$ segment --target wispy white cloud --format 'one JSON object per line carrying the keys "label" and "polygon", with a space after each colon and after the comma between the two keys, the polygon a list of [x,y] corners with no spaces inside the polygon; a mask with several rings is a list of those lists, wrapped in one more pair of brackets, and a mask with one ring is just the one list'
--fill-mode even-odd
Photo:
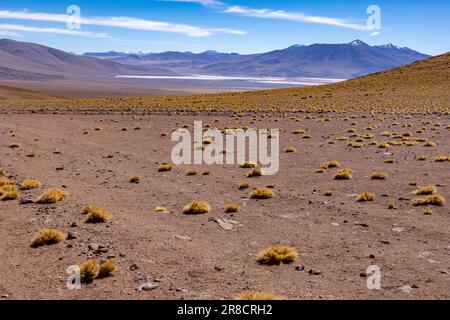
{"label": "wispy white cloud", "polygon": [[13,24],[0,24],[0,32],[9,33],[13,31],[25,32],[40,33],[61,34],[66,35],[87,37],[94,38],[105,38],[109,37],[107,33],[99,33],[87,31],[74,30],[54,28],[40,27],[28,26]]}
{"label": "wispy white cloud", "polygon": [[1,30],[1,27],[0,30],[0,36],[5,37],[23,37],[23,35],[18,33],[5,30]]}
{"label": "wispy white cloud", "polygon": [[222,12],[227,13],[259,18],[286,20],[308,23],[324,24],[342,27],[357,30],[367,31],[368,29],[366,25],[352,23],[348,21],[343,19],[309,15],[297,12],[289,12],[282,10],[260,9],[256,9],[238,6],[231,6],[227,8]]}
{"label": "wispy white cloud", "polygon": [[[137,30],[166,32],[183,34],[188,36],[197,37],[203,37],[212,35],[217,33],[238,34],[245,34],[244,31],[226,28],[202,28],[185,24],[180,24],[148,20],[130,17],[87,17],[83,16],[81,19],[81,25],[89,25],[120,28]],[[0,10],[0,19],[13,19],[39,21],[56,22],[66,23],[70,18],[70,16],[65,14],[57,14],[37,12]]]}
{"label": "wispy white cloud", "polygon": [[216,7],[224,5],[224,3],[220,1],[216,0],[160,0],[158,1],[169,2],[176,2],[195,3],[200,4],[200,5],[208,7]]}

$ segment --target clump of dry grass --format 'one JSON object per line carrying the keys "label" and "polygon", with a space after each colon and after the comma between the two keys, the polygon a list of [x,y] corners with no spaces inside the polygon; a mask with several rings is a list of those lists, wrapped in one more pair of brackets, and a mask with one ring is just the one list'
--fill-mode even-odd
{"label": "clump of dry grass", "polygon": [[59,155],[63,153],[58,149],[55,149],[53,152],[53,154]]}
{"label": "clump of dry grass", "polygon": [[297,152],[297,149],[294,147],[288,147],[285,149],[285,153],[293,153]]}
{"label": "clump of dry grass", "polygon": [[117,265],[114,261],[108,260],[106,260],[100,264],[99,270],[96,278],[105,278],[111,276],[115,271],[117,267]]}
{"label": "clump of dry grass", "polygon": [[52,188],[47,190],[40,196],[38,198],[35,203],[44,204],[52,204],[60,201],[67,197],[69,194],[68,192],[59,188]]}
{"label": "clump of dry grass", "polygon": [[259,200],[268,199],[274,197],[275,195],[273,191],[267,188],[260,188],[253,190],[250,194],[250,198]]}
{"label": "clump of dry grass", "polygon": [[425,208],[425,210],[423,212],[424,215],[432,215],[433,211],[431,208]]}
{"label": "clump of dry grass", "polygon": [[205,201],[199,200],[195,200],[183,207],[183,213],[186,214],[192,215],[199,214],[203,214],[207,213],[211,211],[211,206]]}
{"label": "clump of dry grass", "polygon": [[241,182],[239,186],[239,190],[241,190],[249,188],[251,185],[249,182]]}
{"label": "clump of dry grass", "polygon": [[29,152],[31,153],[27,153],[26,156],[30,158],[34,158],[36,155],[36,153],[34,152]]}
{"label": "clump of dry grass", "polygon": [[391,201],[390,203],[389,201],[388,208],[388,209],[393,210],[391,209],[396,209],[396,205],[395,202]]}
{"label": "clump of dry grass", "polygon": [[22,189],[20,190],[28,190],[35,189],[41,187],[42,183],[38,180],[34,179],[27,179],[23,181],[20,188]]}
{"label": "clump of dry grass", "polygon": [[[20,197],[20,193],[16,190],[7,191],[6,192],[4,188],[3,191],[1,191],[1,194],[0,201],[9,201],[18,199]],[[5,187],[1,187],[3,188]]]}
{"label": "clump of dry grass", "polygon": [[298,258],[298,252],[294,248],[287,246],[283,246],[280,245],[276,246],[272,246],[265,249],[259,252],[257,256],[257,261],[261,264],[265,264],[270,265],[283,263],[285,264],[290,263],[294,261]]}
{"label": "clump of dry grass", "polygon": [[438,156],[435,158],[435,162],[444,162],[448,161],[448,160],[447,156]]}
{"label": "clump of dry grass", "polygon": [[155,208],[155,212],[162,213],[169,213],[169,211],[164,207],[159,206]]}
{"label": "clump of dry grass", "polygon": [[395,159],[386,159],[385,158],[384,163],[388,164],[392,164],[395,163]]}
{"label": "clump of dry grass", "polygon": [[437,145],[437,144],[431,141],[428,141],[422,146],[427,147],[436,147]]}
{"label": "clump of dry grass", "polygon": [[196,170],[192,169],[188,170],[187,170],[186,174],[189,176],[194,176],[198,174],[198,172]]}
{"label": "clump of dry grass", "polygon": [[251,300],[255,301],[274,300],[282,300],[282,297],[280,296],[269,293],[261,292],[250,291],[246,291],[241,293],[235,297],[235,300]]}
{"label": "clump of dry grass", "polygon": [[445,205],[446,202],[444,197],[441,195],[430,195],[430,196],[423,198],[418,198],[413,200],[413,205],[416,206],[425,206],[430,205],[441,206]]}
{"label": "clump of dry grass", "polygon": [[241,164],[238,166],[241,168],[254,168],[256,167],[256,163],[252,162],[245,162]]}
{"label": "clump of dry grass", "polygon": [[114,154],[110,152],[108,153],[103,157],[109,159],[110,159],[114,157]]}
{"label": "clump of dry grass", "polygon": [[418,181],[414,180],[412,182],[411,180],[408,184],[411,186],[417,186],[418,185]]}
{"label": "clump of dry grass", "polygon": [[98,275],[100,271],[100,266],[95,259],[90,259],[85,262],[77,265],[80,269],[81,282],[85,283],[89,283],[93,282],[95,278],[97,278]]}
{"label": "clump of dry grass", "polygon": [[21,146],[21,144],[17,143],[13,143],[9,145],[9,148],[14,149],[20,148]]}
{"label": "clump of dry grass", "polygon": [[138,184],[140,181],[140,177],[138,176],[134,176],[130,178],[129,182],[132,183]]}
{"label": "clump of dry grass", "polygon": [[65,234],[57,229],[43,228],[36,234],[32,241],[31,245],[32,247],[36,247],[55,244],[65,240]]}
{"label": "clump of dry grass", "polygon": [[208,170],[206,170],[202,172],[202,175],[207,176],[208,176],[212,173]]}
{"label": "clump of dry grass", "polygon": [[416,159],[419,161],[425,161],[429,158],[426,156],[420,156]]}
{"label": "clump of dry grass", "polygon": [[246,173],[245,176],[249,178],[254,177],[258,177],[262,176],[262,172],[261,168],[256,168]]}
{"label": "clump of dry grass", "polygon": [[367,192],[365,192],[360,194],[356,197],[356,201],[359,202],[363,202],[374,201],[375,199],[375,195],[373,193]]}
{"label": "clump of dry grass", "polygon": [[388,174],[383,172],[373,172],[370,176],[371,180],[386,180],[388,178]]}
{"label": "clump of dry grass", "polygon": [[13,181],[9,179],[4,178],[0,178],[0,187],[2,187],[8,185],[14,185],[14,181]]}
{"label": "clump of dry grass", "polygon": [[329,189],[328,189],[324,191],[323,195],[329,197],[333,195],[333,190]]}
{"label": "clump of dry grass", "polygon": [[328,161],[323,163],[320,167],[322,169],[326,170],[332,168],[336,168],[340,166],[340,163],[338,161],[332,160],[334,161]]}
{"label": "clump of dry grass", "polygon": [[238,204],[230,204],[225,207],[225,212],[228,213],[235,213],[240,211],[240,205]]}
{"label": "clump of dry grass", "polygon": [[352,179],[353,170],[348,168],[341,170],[335,173],[334,176],[333,176],[335,180],[348,180]]}
{"label": "clump of dry grass", "polygon": [[104,210],[97,206],[93,205],[88,205],[83,208],[83,214],[87,215],[86,223],[103,223],[108,221],[112,218],[111,217],[110,213],[105,210]]}
{"label": "clump of dry grass", "polygon": [[172,170],[173,166],[169,164],[164,164],[160,165],[157,169],[158,172],[167,172]]}
{"label": "clump of dry grass", "polygon": [[436,187],[432,185],[430,185],[422,188],[413,192],[413,195],[431,195],[436,193],[437,191]]}
{"label": "clump of dry grass", "polygon": [[1,166],[0,169],[0,175],[3,175],[1,176],[5,175],[6,171],[6,169],[2,168]]}

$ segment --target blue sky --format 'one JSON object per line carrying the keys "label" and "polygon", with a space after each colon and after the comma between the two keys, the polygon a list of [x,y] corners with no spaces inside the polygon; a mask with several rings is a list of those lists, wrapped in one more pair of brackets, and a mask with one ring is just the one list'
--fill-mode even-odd
{"label": "blue sky", "polygon": [[[284,48],[294,44],[331,43],[347,43],[355,39],[360,39],[372,45],[391,43],[435,55],[449,51],[450,37],[450,2],[446,0],[421,1],[409,0],[338,1],[334,0],[266,0],[262,1],[248,0],[158,0],[120,1],[92,0],[54,1],[28,1],[14,0],[0,3],[0,37],[34,42],[77,53],[92,51],[158,52],[171,50],[200,52],[211,49],[226,52],[255,53]],[[66,10],[69,5],[77,5],[81,10],[81,29],[67,29]],[[381,10],[381,30],[368,30],[366,21],[369,16],[366,11],[369,5],[377,5]]]}

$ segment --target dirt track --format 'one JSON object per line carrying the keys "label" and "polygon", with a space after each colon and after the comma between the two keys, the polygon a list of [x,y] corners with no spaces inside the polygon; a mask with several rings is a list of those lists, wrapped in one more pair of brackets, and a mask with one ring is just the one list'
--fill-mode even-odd
{"label": "dirt track", "polygon": [[[302,115],[299,123],[287,118],[274,122],[267,118],[250,125],[250,116],[237,120],[221,116],[196,116],[62,115],[9,115],[0,116],[0,163],[17,183],[28,178],[40,179],[43,188],[22,193],[22,198],[36,198],[45,188],[65,186],[71,196],[55,205],[21,204],[17,201],[0,202],[0,296],[7,299],[179,299],[183,298],[202,299],[232,298],[244,290],[266,291],[281,295],[288,299],[376,299],[383,298],[450,299],[450,250],[449,205],[434,207],[432,216],[423,215],[423,208],[411,206],[412,192],[418,188],[408,184],[416,179],[420,186],[434,184],[446,199],[450,200],[450,162],[434,162],[437,155],[450,156],[450,116],[431,115],[426,117],[389,116],[383,121],[372,120],[372,115],[344,121],[341,115],[309,115],[315,118],[332,120],[319,122]],[[218,127],[253,126],[261,128],[281,128],[281,167],[278,175],[247,179],[242,175],[248,170],[233,166],[180,166],[167,173],[156,172],[158,164],[170,161],[170,131],[199,119]],[[113,277],[98,280],[76,292],[66,289],[66,267],[89,257],[116,260],[119,268]],[[383,131],[404,132],[439,143],[438,147],[425,147],[420,142],[414,146],[393,146],[387,150],[367,145],[360,149],[347,147],[347,141],[326,142],[341,136],[351,136],[347,129],[352,127],[360,134],[376,134],[374,140],[381,142],[394,139],[380,136]],[[292,265],[259,266],[254,256],[261,250],[274,244],[287,244],[297,249],[300,256]],[[35,249],[30,247],[31,238],[43,227],[54,227],[77,237],[59,244]],[[83,222],[82,207],[90,202],[102,206],[112,214],[112,221],[106,224],[91,225]],[[352,168],[354,173],[351,181],[333,181],[334,168],[322,173],[314,173],[322,162],[338,160],[343,168]],[[273,186],[276,195],[273,199],[258,201],[248,199],[249,190],[238,191],[241,181],[250,181],[254,187]],[[362,274],[370,264],[382,267],[382,290],[368,290]],[[207,200],[213,210],[205,215],[187,216],[182,214],[182,207],[193,199]],[[219,227],[212,217],[235,220],[241,224],[228,231]],[[145,277],[158,283],[158,289],[141,292],[135,290]],[[356,203],[355,195],[366,191],[374,192],[377,200],[367,203]],[[230,203],[241,203],[241,212],[232,215],[224,213],[224,206]],[[390,174],[386,181],[373,181],[368,177],[375,170]],[[211,170],[211,176],[186,176],[186,169]],[[108,252],[94,254],[88,245],[109,244]],[[307,129],[311,139],[290,133],[299,128]],[[155,206],[165,206],[171,213],[154,213]],[[297,153],[282,153],[287,146],[297,147]],[[131,176],[140,176],[140,184],[129,184]],[[332,197],[324,197],[323,191],[330,188],[335,191]],[[17,141],[23,146],[14,150],[7,147]],[[422,163],[414,157],[428,154],[428,159]],[[388,210],[389,201],[394,201],[398,209]],[[396,158],[395,164],[384,164],[387,158]],[[405,286],[413,287],[408,294],[399,289]],[[364,130],[369,125],[379,126],[374,131]],[[103,158],[109,151],[115,154],[111,159]],[[306,267],[302,272],[294,268],[301,264]],[[415,133],[417,128],[427,127],[423,133]],[[33,151],[37,154],[33,159],[25,156]],[[321,272],[317,275],[308,274],[310,269]],[[54,149],[61,149],[62,155],[53,154]],[[141,125],[143,130],[132,130],[135,125]],[[412,122],[412,127],[401,126]]]}

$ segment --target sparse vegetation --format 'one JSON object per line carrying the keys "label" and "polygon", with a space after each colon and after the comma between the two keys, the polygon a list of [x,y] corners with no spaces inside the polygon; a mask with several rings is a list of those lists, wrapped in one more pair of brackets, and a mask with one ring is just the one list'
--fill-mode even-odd
{"label": "sparse vegetation", "polygon": [[138,176],[134,176],[130,178],[129,182],[132,183],[138,184],[140,181],[140,177]]}
{"label": "sparse vegetation", "polygon": [[255,177],[259,177],[262,176],[262,172],[261,168],[256,168],[246,173],[245,176],[249,178]]}
{"label": "sparse vegetation", "polygon": [[111,217],[110,213],[105,210],[104,210],[97,206],[93,205],[89,205],[83,208],[83,213],[87,215],[86,223],[103,223],[108,221],[112,218]]}
{"label": "sparse vegetation", "polygon": [[157,170],[159,172],[167,172],[172,170],[173,166],[169,164],[163,164],[159,166]]}
{"label": "sparse vegetation", "polygon": [[42,183],[38,180],[34,179],[27,179],[23,181],[21,185],[21,190],[28,190],[35,189],[41,187]]}
{"label": "sparse vegetation", "polygon": [[228,213],[235,213],[240,211],[240,205],[238,204],[230,204],[225,207],[225,212]]}
{"label": "sparse vegetation", "polygon": [[374,201],[375,199],[376,198],[374,194],[369,192],[365,192],[360,194],[356,197],[356,201],[359,202],[363,202]]}
{"label": "sparse vegetation", "polygon": [[279,245],[277,246],[273,246],[265,249],[258,253],[257,257],[257,261],[261,264],[265,264],[270,265],[283,263],[285,264],[290,263],[294,261],[298,258],[298,253],[294,248],[287,246],[283,246]]}
{"label": "sparse vegetation", "polygon": [[371,180],[386,180],[388,178],[388,174],[383,172],[373,172],[370,176]]}
{"label": "sparse vegetation", "polygon": [[36,247],[55,244],[65,240],[65,234],[62,232],[56,229],[44,228],[39,231],[35,236],[32,241],[31,245],[32,247]]}
{"label": "sparse vegetation", "polygon": [[430,196],[423,198],[418,198],[413,200],[413,205],[416,206],[429,206],[427,205],[441,206],[445,205],[446,202],[444,197],[441,195],[430,195]]}
{"label": "sparse vegetation", "polygon": [[414,195],[431,195],[436,193],[437,191],[436,187],[432,185],[430,185],[422,188],[413,192]]}
{"label": "sparse vegetation", "polygon": [[274,300],[282,300],[282,297],[269,293],[261,292],[249,291],[248,291],[238,294],[235,299],[238,300],[250,300],[255,301]]}
{"label": "sparse vegetation", "polygon": [[249,182],[241,182],[239,186],[239,190],[241,190],[249,188],[251,185]]}
{"label": "sparse vegetation", "polygon": [[36,203],[43,204],[52,204],[61,201],[66,198],[69,194],[68,192],[62,189],[58,188],[53,188],[46,190],[36,201]]}
{"label": "sparse vegetation", "polygon": [[274,197],[275,195],[273,191],[267,188],[260,188],[253,190],[250,194],[250,198],[253,199],[260,199],[260,200],[264,199],[268,199]]}
{"label": "sparse vegetation", "polygon": [[348,169],[344,169],[337,172],[333,176],[335,180],[348,180],[352,179],[353,170],[346,168]]}
{"label": "sparse vegetation", "polygon": [[211,207],[206,201],[198,200],[194,200],[183,208],[183,213],[186,214],[190,215],[203,214],[207,213],[211,211]]}

